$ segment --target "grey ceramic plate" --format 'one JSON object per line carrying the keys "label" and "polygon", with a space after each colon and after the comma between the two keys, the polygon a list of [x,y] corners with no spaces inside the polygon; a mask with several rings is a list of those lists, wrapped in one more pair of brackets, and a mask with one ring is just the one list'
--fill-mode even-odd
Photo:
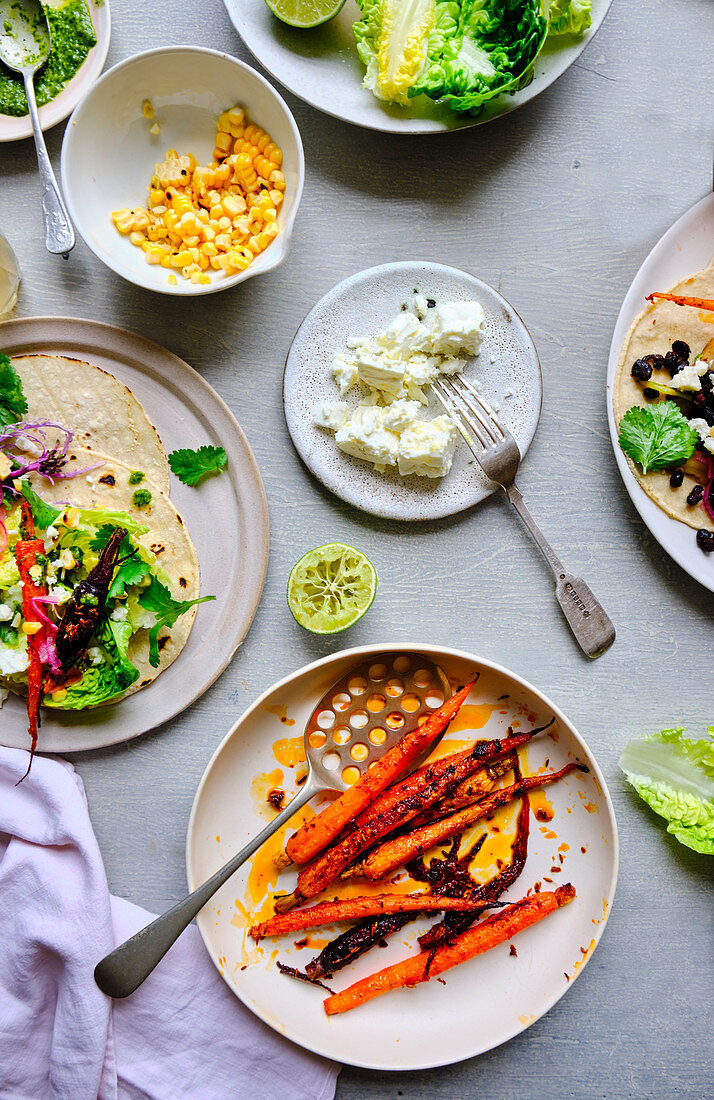
{"label": "grey ceramic plate", "polygon": [[[171,498],[183,517],[196,546],[201,567],[201,594],[215,594],[218,599],[200,606],[186,646],[177,659],[150,686],[119,703],[81,713],[44,711],[38,751],[74,752],[122,742],[166,722],[189,706],[214,682],[233,657],[255,614],[266,571],[269,537],[267,502],[261,477],[248,442],[228,407],[196,371],[166,349],[127,331],[112,326],[78,319],[49,317],[17,320],[0,324],[0,349],[9,356],[38,353],[57,354],[82,359],[110,372],[128,386],[143,405],[157,429],[167,452],[183,447],[195,448],[208,441],[225,447],[228,457],[227,471],[195,488],[184,486],[171,475]],[[28,746],[27,719],[24,702],[11,694],[0,711],[0,743],[15,747]],[[208,517],[220,517],[220,522],[207,522]]]}
{"label": "grey ceramic plate", "polygon": [[[437,301],[478,300],[485,311],[484,337],[480,356],[470,362],[465,375],[480,380],[485,400],[500,404],[499,416],[515,438],[524,457],[538,425],[542,396],[542,383],[538,355],[526,327],[508,302],[487,284],[465,271],[429,262],[406,261],[372,268],[349,277],[324,296],[306,317],[296,335],[287,358],[283,391],[286,420],[294,445],[308,468],[328,489],[353,506],[381,517],[400,520],[432,520],[462,511],[482,501],[496,489],[460,439],[451,470],[443,480],[378,473],[371,465],[346,455],[335,446],[333,434],[313,426],[314,408],[323,400],[340,400],[339,391],[330,373],[333,356],[344,349],[347,338],[378,333],[400,309],[401,304],[412,300],[415,288]],[[432,396],[428,413],[435,416],[444,412]],[[352,390],[347,398],[349,404],[358,401]],[[509,388],[514,396],[503,398]]]}
{"label": "grey ceramic plate", "polygon": [[593,37],[609,9],[611,0],[593,0],[592,26],[583,38],[564,37],[547,43],[536,61],[534,78],[530,85],[513,95],[502,95],[492,101],[478,117],[458,114],[421,96],[405,107],[383,103],[361,86],[365,70],[358,59],[352,27],[360,14],[355,0],[348,0],[339,14],[323,26],[307,30],[292,28],[276,20],[263,0],[224,0],[230,18],[245,43],[263,67],[293,93],[316,108],[339,119],[371,129],[399,133],[435,133],[479,125],[514,110],[548,87],[573,64]]}

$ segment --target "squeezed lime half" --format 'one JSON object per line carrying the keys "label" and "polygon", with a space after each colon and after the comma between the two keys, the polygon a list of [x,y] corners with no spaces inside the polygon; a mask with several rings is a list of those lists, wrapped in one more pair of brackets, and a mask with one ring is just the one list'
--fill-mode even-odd
{"label": "squeezed lime half", "polygon": [[330,543],[308,551],[295,565],[288,580],[287,593],[288,606],[296,621],[307,630],[320,634],[336,633],[345,629],[360,619],[373,603],[377,586],[377,576],[373,565],[361,551],[341,543]]}
{"label": "squeezed lime half", "polygon": [[333,18],[344,6],[345,0],[265,0],[268,7],[277,18],[288,25],[298,28],[305,29],[318,26]]}

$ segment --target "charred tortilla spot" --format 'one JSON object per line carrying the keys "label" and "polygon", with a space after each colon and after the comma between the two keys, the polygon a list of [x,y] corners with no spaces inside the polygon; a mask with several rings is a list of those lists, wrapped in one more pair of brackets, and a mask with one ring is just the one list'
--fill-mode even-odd
{"label": "charred tortilla spot", "polygon": [[170,635],[166,635],[158,639],[158,647],[159,651],[163,651],[163,650],[170,639]]}
{"label": "charred tortilla spot", "polygon": [[111,474],[105,474],[98,479],[100,483],[110,486],[114,486],[116,483],[114,476]]}
{"label": "charred tortilla spot", "polygon": [[177,519],[179,524],[183,526],[183,521],[180,515],[178,513],[177,515]]}
{"label": "charred tortilla spot", "polygon": [[187,582],[186,578],[180,576],[179,581],[179,586],[183,588],[187,588]]}
{"label": "charred tortilla spot", "polygon": [[163,544],[159,543],[151,544],[150,548],[155,555],[157,556],[164,552],[165,548]]}
{"label": "charred tortilla spot", "polygon": [[152,681],[149,679],[144,679],[146,680],[142,680],[139,686],[142,687],[147,686]]}

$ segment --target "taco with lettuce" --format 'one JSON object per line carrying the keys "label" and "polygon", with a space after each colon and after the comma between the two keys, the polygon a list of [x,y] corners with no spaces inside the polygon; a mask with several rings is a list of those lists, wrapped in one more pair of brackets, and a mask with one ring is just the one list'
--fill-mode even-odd
{"label": "taco with lettuce", "polygon": [[654,291],[647,307],[634,321],[625,340],[618,365],[613,394],[613,411],[618,425],[620,445],[639,484],[655,503],[673,518],[695,529],[697,546],[706,554],[714,552],[714,263],[665,292]]}
{"label": "taco with lettuce", "polygon": [[[9,691],[26,696],[31,750],[36,747],[41,708],[81,711],[112,703],[147,686],[179,655],[189,635],[198,603],[215,597],[200,597],[200,572],[195,548],[181,517],[160,485],[145,474],[144,465],[152,469],[162,484],[168,484],[168,463],[161,444],[138,402],[127,390],[116,411],[130,442],[131,466],[100,451],[117,429],[102,412],[112,404],[102,389],[106,375],[87,364],[72,367],[75,379],[82,375],[82,386],[96,388],[95,415],[82,434],[87,446],[77,446],[75,432],[62,422],[61,400],[54,396],[50,420],[35,403],[31,414],[24,383],[34,370],[0,356],[0,696]],[[85,390],[77,385],[68,399],[70,423],[82,414],[74,406]],[[39,384],[26,387],[32,395]]]}

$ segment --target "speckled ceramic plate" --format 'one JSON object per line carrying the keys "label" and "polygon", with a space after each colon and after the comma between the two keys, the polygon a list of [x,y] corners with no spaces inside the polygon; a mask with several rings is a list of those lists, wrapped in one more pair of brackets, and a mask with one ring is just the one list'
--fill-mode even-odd
{"label": "speckled ceramic plate", "polygon": [[[271,818],[266,796],[269,787],[282,787],[290,798],[301,771],[302,730],[317,701],[348,669],[381,652],[412,653],[427,656],[461,684],[480,671],[480,680],[440,749],[452,738],[460,749],[465,738],[503,736],[510,723],[525,729],[556,719],[552,732],[534,739],[522,756],[524,771],[535,774],[546,762],[555,770],[574,758],[589,765],[590,774],[575,772],[533,797],[528,858],[522,875],[505,896],[515,901],[539,880],[544,891],[570,881],[578,891],[575,901],[514,938],[517,956],[510,954],[508,942],[448,972],[443,979],[385,995],[345,1015],[327,1018],[323,1009],[324,991],[278,974],[276,960],[301,969],[336,929],[318,929],[309,938],[312,949],[295,946],[301,935],[254,943],[246,934],[248,914],[267,909],[273,889],[293,889],[295,873],[271,874],[271,854],[281,849],[285,836],[276,836],[214,896],[198,917],[198,925],[212,959],[231,990],[268,1025],[304,1047],[338,1061],[379,1070],[421,1070],[479,1055],[519,1034],[551,1008],[579,976],[602,935],[615,892],[618,867],[618,829],[604,779],[586,744],[564,714],[533,686],[500,666],[455,649],[403,643],[376,645],[337,653],[299,670],[270,688],[244,713],[216,751],[199,785],[190,819],[187,842],[187,871],[190,890],[196,888]],[[414,952],[417,938],[431,923],[422,915],[378,951],[371,951],[327,983],[336,990]],[[499,858],[501,838],[511,838],[516,812],[513,807],[497,820],[486,862]]]}
{"label": "speckled ceramic plate", "polygon": [[[430,520],[457,513],[482,501],[498,488],[486,477],[463,441],[459,439],[451,471],[442,479],[379,473],[373,467],[338,450],[332,433],[313,426],[314,409],[323,401],[341,399],[331,374],[331,363],[350,337],[377,334],[398,313],[403,302],[412,303],[415,289],[438,301],[477,300],[485,311],[484,336],[480,356],[471,360],[464,374],[480,381],[485,399],[500,406],[499,416],[515,438],[524,457],[538,425],[542,396],[542,382],[538,355],[526,327],[511,305],[487,284],[467,272],[428,262],[405,261],[372,268],[349,277],[324,296],[306,317],[296,335],[287,358],[283,390],[285,417],[294,445],[308,468],[327,488],[353,506],[381,517],[399,520]],[[432,395],[427,416],[437,416],[444,411]],[[345,398],[350,405],[358,402],[354,390]],[[503,397],[510,388],[514,396]]]}
{"label": "speckled ceramic plate", "polygon": [[[89,52],[85,61],[73,78],[53,100],[39,109],[40,124],[43,132],[67,118],[87,90],[101,74],[106,58],[109,46],[111,33],[111,18],[108,0],[86,0],[98,42]],[[29,115],[18,117],[0,114],[0,143],[31,137],[33,131]]]}
{"label": "speckled ceramic plate", "polygon": [[[188,707],[214,682],[233,657],[255,614],[266,571],[269,539],[268,511],[263,484],[248,442],[228,407],[195,370],[168,350],[123,329],[79,319],[50,317],[15,320],[0,324],[0,350],[9,356],[42,353],[78,358],[106,370],[130,388],[157,429],[167,453],[181,447],[195,448],[207,442],[223,445],[229,458],[225,472],[192,489],[171,476],[170,494],[189,531],[199,554],[202,594],[216,594],[217,600],[200,605],[186,645],[173,664],[145,689],[118,703],[83,712],[44,711],[37,750],[63,753],[98,748],[126,740],[162,724]],[[15,747],[28,747],[27,718],[24,701],[11,694],[0,711],[0,743]],[[208,522],[209,517],[220,517],[220,522]]]}
{"label": "speckled ceramic plate", "polygon": [[695,543],[695,530],[666,514],[642,489],[629,467],[618,441],[619,434],[613,408],[613,397],[616,373],[622,348],[631,324],[644,308],[646,295],[655,290],[667,290],[681,280],[708,266],[714,251],[714,194],[709,194],[684,214],[662,237],[642,264],[624,300],[613,334],[607,376],[607,403],[610,434],[617,463],[626,488],[638,512],[653,536],[668,554],[692,577],[714,592],[714,556],[702,552]]}
{"label": "speckled ceramic plate", "polygon": [[457,114],[422,97],[405,107],[383,103],[362,87],[364,71],[357,54],[352,27],[361,14],[354,0],[348,0],[339,14],[323,26],[308,30],[292,28],[276,20],[263,0],[223,0],[231,20],[245,43],[263,67],[293,93],[326,114],[371,129],[397,133],[437,133],[478,125],[512,111],[533,98],[560,77],[580,55],[597,31],[609,8],[611,0],[593,0],[593,26],[581,40],[563,36],[556,45],[548,42],[536,61],[534,78],[530,85],[513,95],[504,95],[491,102],[479,117]]}

